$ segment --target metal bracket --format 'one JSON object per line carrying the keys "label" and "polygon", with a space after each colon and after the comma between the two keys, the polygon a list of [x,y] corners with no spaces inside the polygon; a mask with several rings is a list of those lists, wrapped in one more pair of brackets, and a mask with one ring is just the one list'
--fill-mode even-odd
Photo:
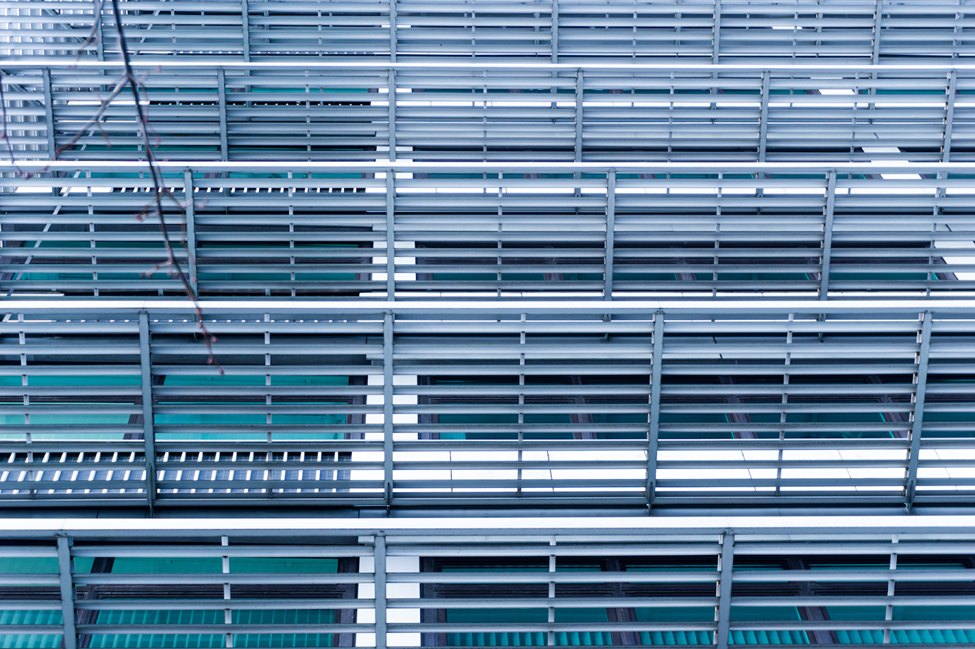
{"label": "metal bracket", "polygon": [[72,577],[70,551],[70,539],[66,536],[60,534],[57,538],[57,547],[59,574],[60,592],[63,620],[63,649],[77,649],[77,640],[76,617],[74,603],[75,596]]}
{"label": "metal bracket", "polygon": [[613,291],[614,257],[615,235],[615,209],[616,187],[616,169],[610,169],[607,174],[607,212],[605,258],[604,299],[611,300]]}
{"label": "metal bracket", "polygon": [[249,4],[248,0],[241,0],[242,28],[242,51],[243,59],[246,63],[250,61],[249,21]]}
{"label": "metal bracket", "polygon": [[942,162],[949,162],[951,149],[952,127],[954,119],[954,115],[956,94],[957,71],[951,70],[949,78],[949,82],[947,92],[946,113],[943,148],[942,149]]}
{"label": "metal bracket", "polygon": [[653,501],[655,495],[656,481],[657,456],[659,436],[660,390],[662,371],[662,350],[664,330],[664,311],[658,311],[654,314],[653,345],[651,375],[651,385],[649,422],[647,468],[647,481],[646,492],[648,509],[652,509]]}
{"label": "metal bracket", "polygon": [[384,535],[376,535],[374,545],[374,585],[375,589],[374,598],[375,624],[375,649],[387,649],[387,629],[386,556],[386,540]]}
{"label": "metal bracket", "polygon": [[383,387],[384,403],[383,409],[384,435],[384,496],[387,509],[391,506],[393,493],[393,361],[393,315],[390,311],[384,315],[383,336],[383,361],[384,383]]}
{"label": "metal bracket", "polygon": [[184,190],[186,229],[186,244],[189,281],[195,294],[199,297],[197,263],[196,253],[197,249],[195,231],[195,194],[193,180],[193,171],[186,169],[184,173]]}
{"label": "metal bracket", "polygon": [[827,184],[827,191],[825,213],[824,236],[821,272],[821,282],[819,300],[826,300],[828,297],[830,268],[834,213],[836,176],[836,171],[834,170],[829,172]]}
{"label": "metal bracket", "polygon": [[728,649],[730,625],[730,603],[732,591],[734,548],[735,535],[728,531],[722,537],[721,565],[720,572],[718,614],[718,624],[715,642],[717,649]]}
{"label": "metal bracket", "polygon": [[395,170],[390,168],[387,172],[386,183],[386,200],[387,204],[386,223],[386,240],[387,248],[386,252],[387,282],[387,300],[391,301],[395,300],[395,185]]}
{"label": "metal bracket", "polygon": [[150,337],[148,323],[148,315],[147,311],[140,311],[139,319],[140,353],[144,431],[145,458],[146,470],[146,495],[151,517],[153,512],[156,496],[156,479],[157,475],[155,461],[153,404],[152,397],[150,351]]}
{"label": "metal bracket", "polygon": [[43,68],[43,89],[45,109],[46,129],[48,152],[48,159],[53,160],[57,159],[57,150],[55,136],[55,123],[53,113],[53,105],[50,68]]}
{"label": "metal bracket", "polygon": [[925,312],[922,316],[921,338],[918,357],[917,378],[912,426],[910,441],[910,451],[907,481],[905,493],[907,508],[909,512],[913,511],[916,492],[920,445],[923,425],[923,412],[924,408],[933,315],[931,312]]}
{"label": "metal bracket", "polygon": [[218,106],[220,134],[220,153],[222,162],[229,160],[229,152],[227,130],[227,112],[226,101],[225,72],[223,68],[218,68],[217,73]]}

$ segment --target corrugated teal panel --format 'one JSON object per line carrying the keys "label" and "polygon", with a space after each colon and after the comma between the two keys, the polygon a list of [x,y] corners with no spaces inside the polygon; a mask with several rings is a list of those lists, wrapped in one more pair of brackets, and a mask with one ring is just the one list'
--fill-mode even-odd
{"label": "corrugated teal panel", "polygon": [[52,635],[28,634],[10,634],[8,635],[0,634],[0,649],[56,649],[60,646],[62,639],[62,634]]}
{"label": "corrugated teal panel", "polygon": [[650,632],[640,632],[641,642],[646,645],[712,645],[712,633],[705,631],[652,631]]}
{"label": "corrugated teal panel", "polygon": [[94,649],[140,649],[144,648],[181,649],[218,649],[225,646],[225,636],[221,634],[187,634],[183,635],[171,634],[92,634],[89,646]]}
{"label": "corrugated teal panel", "polygon": [[36,624],[41,625],[62,624],[62,614],[61,610],[2,610],[0,613],[0,625],[32,625]]}

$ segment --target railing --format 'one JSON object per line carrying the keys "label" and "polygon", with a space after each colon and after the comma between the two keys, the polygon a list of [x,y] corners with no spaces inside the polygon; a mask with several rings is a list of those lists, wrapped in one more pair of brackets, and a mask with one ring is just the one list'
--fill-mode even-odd
{"label": "railing", "polygon": [[830,519],[695,519],[688,521],[633,519],[497,519],[459,527],[432,520],[356,522],[307,519],[138,521],[109,520],[8,520],[2,531],[0,599],[6,639],[31,646],[89,647],[156,642],[167,644],[326,646],[563,646],[756,645],[837,644],[896,645],[914,648],[969,644],[975,633],[971,517],[919,519],[834,517]]}
{"label": "railing", "polygon": [[[380,57],[389,59],[457,57],[500,58],[578,62],[628,59],[735,63],[771,60],[790,63],[800,60],[888,63],[966,58],[972,55],[971,37],[965,26],[973,6],[969,0],[849,0],[834,3],[811,0],[783,3],[766,0],[686,0],[678,4],[657,0],[606,3],[572,0],[500,1],[465,4],[421,1],[293,2],[250,0],[200,3],[186,0],[165,3],[125,0],[120,6],[132,56],[204,57],[244,61],[300,56]],[[104,59],[117,57],[118,42],[111,2],[6,0],[0,8],[4,54],[78,56]],[[96,25],[93,13],[102,6],[102,20]]]}
{"label": "railing", "polygon": [[[814,67],[665,64],[628,66],[476,63],[451,60],[437,63],[241,63],[171,62],[136,65],[146,90],[144,95],[157,158],[175,160],[416,161],[667,162],[705,161],[778,162],[907,160],[917,162],[972,161],[975,103],[965,98],[975,91],[975,71],[969,66],[830,66],[818,60]],[[129,95],[119,96],[92,122],[118,81],[119,63],[90,61],[54,64],[35,57],[4,63],[4,86],[10,142],[16,157],[26,159],[132,160],[144,158],[142,134]],[[10,158],[7,147],[0,147],[1,156]]]}
{"label": "railing", "polygon": [[8,301],[3,324],[4,465],[0,493],[3,505],[249,505],[268,503],[341,507],[450,508],[631,507],[703,508],[842,505],[883,507],[971,505],[973,426],[971,343],[975,312],[970,302],[795,302],[571,303],[203,302],[207,329],[219,340],[213,347],[224,376],[211,363],[185,302]]}
{"label": "railing", "polygon": [[[587,299],[755,295],[777,290],[801,298],[847,298],[865,294],[945,297],[975,287],[975,230],[970,213],[975,181],[970,165],[665,164],[657,165],[547,164],[462,165],[301,163],[162,163],[167,184],[188,207],[185,222],[175,203],[167,199],[167,224],[179,261],[202,296],[439,298],[463,295],[504,298],[569,296]],[[145,163],[90,163],[30,164],[0,180],[1,210],[0,289],[8,295],[55,292],[72,296],[182,296],[181,283],[156,264],[166,264],[157,218],[136,219],[152,202]],[[387,242],[395,241],[395,255],[387,256]]]}

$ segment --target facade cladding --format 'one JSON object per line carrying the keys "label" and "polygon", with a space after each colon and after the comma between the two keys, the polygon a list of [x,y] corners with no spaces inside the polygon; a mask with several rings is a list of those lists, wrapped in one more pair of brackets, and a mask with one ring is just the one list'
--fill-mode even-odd
{"label": "facade cladding", "polygon": [[0,0],[0,65],[4,130],[0,156],[0,649],[138,649],[396,647],[751,645],[975,646],[975,150],[975,0]]}

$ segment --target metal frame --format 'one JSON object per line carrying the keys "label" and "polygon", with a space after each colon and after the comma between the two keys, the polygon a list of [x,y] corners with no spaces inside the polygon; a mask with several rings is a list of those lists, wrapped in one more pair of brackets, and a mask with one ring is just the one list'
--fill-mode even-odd
{"label": "metal frame", "polygon": [[[36,592],[31,600],[0,598],[0,609],[28,611],[65,610],[62,625],[32,624],[29,612],[20,625],[6,625],[5,632],[29,635],[64,633],[64,647],[78,647],[77,636],[95,633],[162,634],[375,633],[375,647],[386,647],[390,633],[419,633],[632,633],[641,647],[640,634],[661,631],[717,634],[712,647],[728,646],[729,635],[754,631],[769,634],[839,630],[886,634],[915,630],[973,630],[975,622],[961,614],[956,620],[826,620],[762,621],[761,613],[775,607],[971,607],[975,599],[971,586],[971,556],[975,549],[975,519],[971,517],[829,517],[742,518],[477,519],[458,524],[435,519],[385,520],[311,519],[4,519],[2,557],[58,557],[58,574],[0,574],[0,589],[31,584]],[[87,557],[204,558],[252,559],[355,558],[374,557],[373,573],[241,573],[225,569],[212,572],[153,574],[72,571],[72,560]],[[76,611],[173,611],[284,609],[306,611],[321,609],[375,611],[375,623],[198,623],[189,625],[87,622],[76,624]],[[513,623],[505,620],[504,610],[533,608],[561,610],[612,608],[716,608],[715,622],[610,621]],[[299,587],[312,584],[373,585],[376,596],[351,599],[240,597],[237,586]],[[203,599],[180,596],[132,598],[73,597],[99,584],[127,588],[129,592],[160,592],[190,584],[199,588],[228,582],[235,586],[229,599]],[[498,620],[480,623],[387,621],[390,611],[458,608],[495,610]],[[482,566],[495,569],[407,572],[387,566],[390,557],[440,558],[477,557]],[[386,584],[470,585],[466,597],[413,597],[386,590]],[[900,583],[899,595],[849,594],[874,582]],[[606,560],[653,566],[656,570],[619,571]],[[526,587],[551,583],[549,597],[528,596]],[[538,569],[504,569],[518,561],[535,561]],[[823,569],[820,564],[848,562],[854,556],[856,567]],[[898,643],[914,649],[932,646],[901,636]],[[579,563],[607,563],[601,570],[578,571]],[[590,588],[581,594],[572,591],[572,583]],[[605,587],[626,587],[614,595]],[[739,568],[735,555],[746,559]]]}
{"label": "metal frame", "polygon": [[[246,63],[172,60],[133,64],[142,76],[161,158],[192,160],[395,160],[396,146],[407,148],[415,161],[693,161],[705,159],[778,162],[819,160],[860,161],[906,158],[918,162],[943,161],[946,134],[956,121],[968,124],[973,109],[964,105],[954,109],[954,96],[975,86],[972,65],[715,65],[502,63],[445,61],[433,63],[324,62]],[[65,142],[98,110],[98,105],[79,103],[78,97],[89,93],[95,102],[115,87],[118,63],[83,60],[76,65],[39,57],[4,61],[5,98],[42,104],[49,76],[52,114],[42,129]],[[59,157],[66,159],[139,159],[137,125],[127,105],[110,105],[102,119]],[[44,158],[46,135],[39,126],[11,140],[18,158]],[[975,146],[963,128],[950,144],[954,161],[975,161]],[[7,119],[28,115],[40,122],[43,118],[35,108],[10,105]],[[870,103],[857,94],[822,96],[820,91],[868,90]],[[902,149],[886,153],[864,151],[863,146]],[[392,90],[385,99],[374,92],[384,86]],[[559,90],[576,89],[574,100]],[[414,103],[422,91],[424,105]]]}
{"label": "metal frame", "polygon": [[[754,61],[767,58],[785,62],[820,59],[882,63],[915,62],[971,57],[969,43],[956,32],[958,5],[914,0],[885,5],[879,0],[854,0],[834,5],[805,1],[784,5],[744,0],[714,0],[674,6],[643,0],[624,7],[587,2],[559,6],[556,0],[529,5],[502,5],[471,12],[448,3],[434,6],[413,0],[357,5],[312,4],[285,8],[263,1],[251,7],[243,0],[239,12],[222,6],[200,10],[196,2],[181,0],[165,13],[130,11],[126,15],[132,57],[200,57],[245,60],[331,56],[354,60],[374,57],[428,59],[455,57],[542,59],[556,56],[562,61],[594,61],[624,58],[664,61],[679,59],[731,62]],[[23,49],[73,58],[93,24],[93,5],[50,1],[45,21],[59,38],[37,31],[31,8],[11,6],[4,17],[8,30],[4,54]],[[87,44],[81,56],[115,55],[112,40],[104,45],[100,39]],[[396,29],[399,23],[411,29]]]}
{"label": "metal frame", "polygon": [[[453,163],[182,163],[160,163],[169,187],[197,200],[187,207],[185,227],[175,205],[166,216],[177,257],[204,297],[365,297],[384,291],[392,299],[442,299],[457,295],[507,298],[568,296],[586,300],[639,299],[662,292],[690,297],[742,297],[777,291],[808,299],[862,295],[865,290],[879,297],[926,295],[941,298],[975,289],[975,265],[957,245],[975,240],[969,195],[975,188],[971,164],[677,163]],[[145,246],[159,237],[155,218],[140,223],[132,216],[147,209],[148,171],[142,162],[19,163],[30,178],[0,177],[3,198],[5,246],[0,287],[10,295],[55,290],[69,296],[182,296],[179,280],[148,270],[167,261],[162,252]],[[375,246],[386,240],[385,264]],[[498,249],[486,257],[485,244]]]}

